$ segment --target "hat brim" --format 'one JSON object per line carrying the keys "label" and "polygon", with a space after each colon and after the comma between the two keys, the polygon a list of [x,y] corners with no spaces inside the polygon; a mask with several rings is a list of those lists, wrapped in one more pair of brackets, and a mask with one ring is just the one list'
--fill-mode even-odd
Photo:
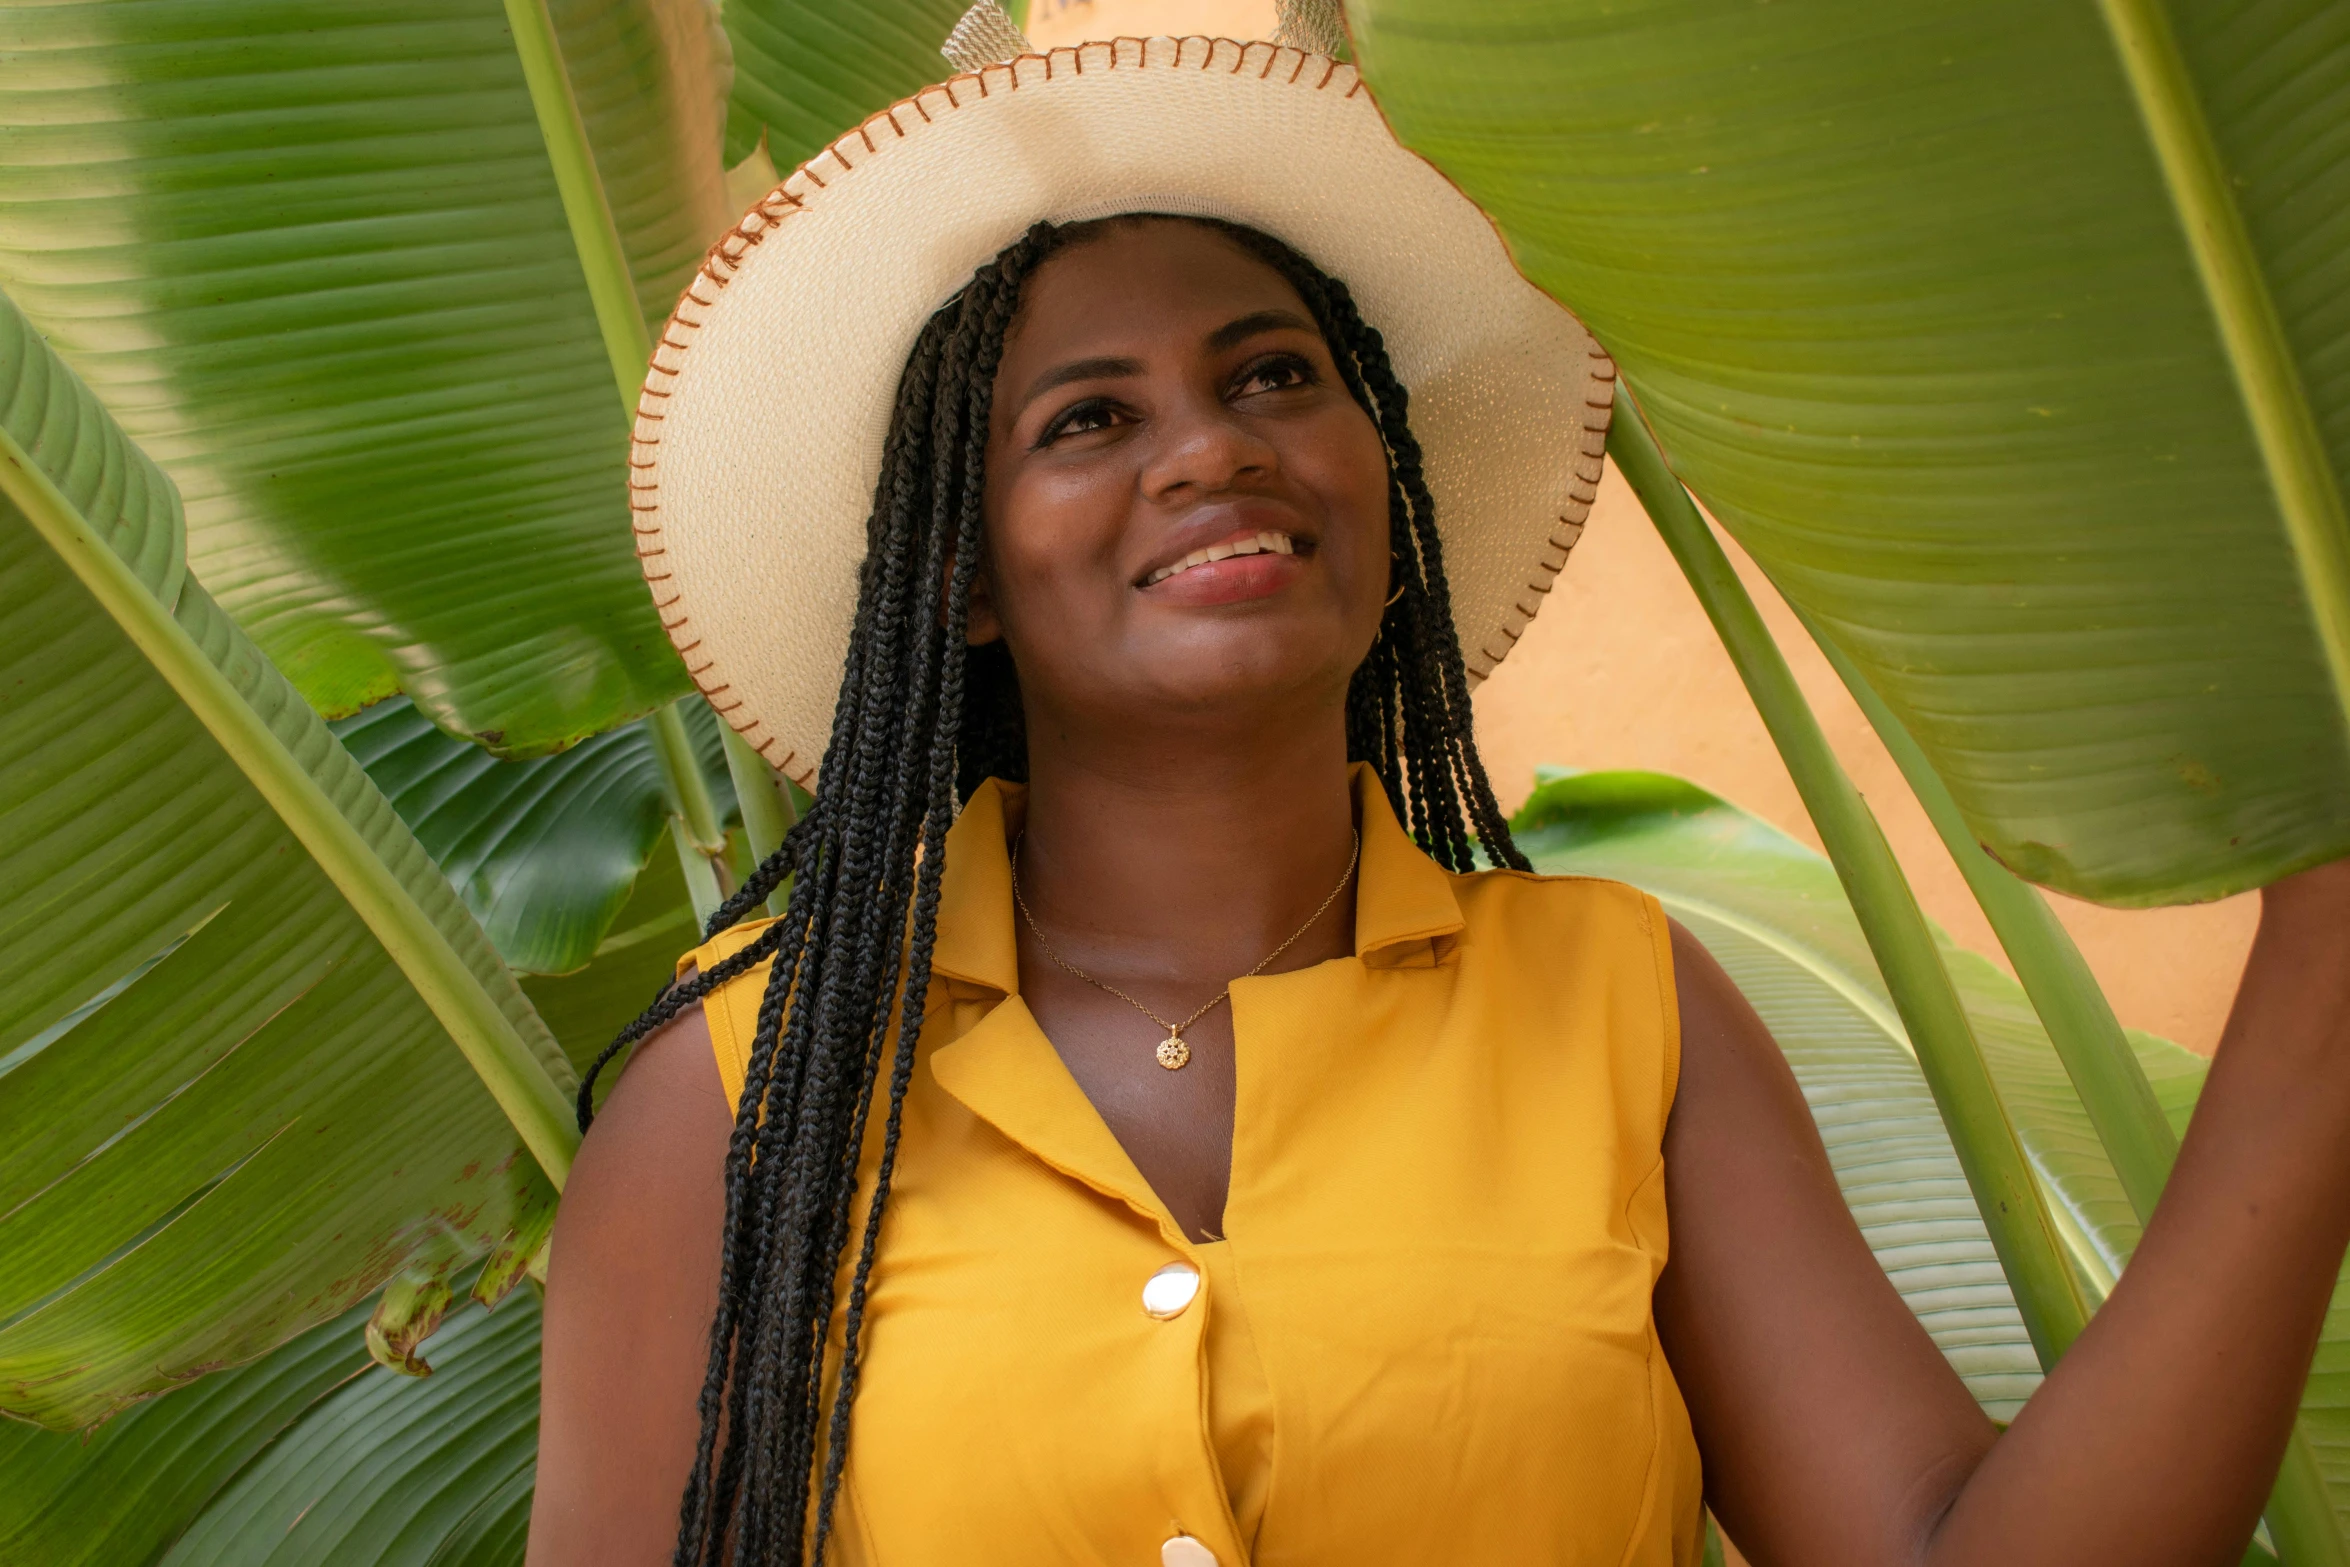
{"label": "hat brim", "polygon": [[1397,143],[1351,66],[1265,42],[1131,37],[1053,50],[947,80],[875,117],[793,172],[711,251],[656,345],[635,425],[631,484],[638,552],[665,626],[711,705],[783,774],[813,787],[853,626],[868,519],[899,376],[922,323],[985,262],[1037,220],[1073,221],[1143,210],[1220,217],[1276,235],[1347,283],[1405,385],[1437,513],[1457,628],[1472,677],[1483,677],[1508,653],[1564,566],[1595,497],[1613,399],[1614,366],[1573,315],[1521,277],[1486,216],[1432,167]]}

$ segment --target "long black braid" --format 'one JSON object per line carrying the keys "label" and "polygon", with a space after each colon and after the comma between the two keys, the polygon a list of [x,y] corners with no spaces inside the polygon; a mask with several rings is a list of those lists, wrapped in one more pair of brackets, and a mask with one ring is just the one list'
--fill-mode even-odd
{"label": "long black braid", "polygon": [[[929,990],[947,830],[960,804],[984,777],[1026,778],[1026,745],[1016,670],[1002,643],[971,649],[964,642],[970,583],[980,557],[982,476],[994,377],[1024,283],[1050,254],[1138,216],[1067,225],[1038,224],[981,269],[920,331],[901,380],[869,525],[856,620],[815,802],[777,851],[709,920],[709,935],[736,924],[790,879],[787,909],[739,952],[668,991],[598,1057],[579,1093],[580,1125],[590,1123],[594,1078],[611,1058],[733,979],[772,959],[729,1148],[719,1299],[700,1404],[701,1438],[681,1506],[677,1567],[779,1567],[824,1559],[847,1450],[866,1299]],[[1349,392],[1375,419],[1389,455],[1394,594],[1371,652],[1351,682],[1346,709],[1349,756],[1373,763],[1397,812],[1433,859],[1461,871],[1478,858],[1524,869],[1472,742],[1469,694],[1419,449],[1406,423],[1407,395],[1345,287],[1281,241],[1234,224],[1189,218],[1213,228],[1272,267],[1298,291],[1324,333]],[[857,1200],[867,1120],[885,1080],[885,1127],[843,1310],[836,1294]],[[826,1344],[837,1315],[847,1346],[826,1399]]]}

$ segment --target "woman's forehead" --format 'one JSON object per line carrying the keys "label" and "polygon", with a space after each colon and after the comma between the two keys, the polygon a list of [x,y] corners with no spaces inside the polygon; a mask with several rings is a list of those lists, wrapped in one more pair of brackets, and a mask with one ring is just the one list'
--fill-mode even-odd
{"label": "woman's forehead", "polygon": [[1294,287],[1272,266],[1214,228],[1178,218],[1114,219],[1075,239],[1045,261],[1024,287],[1020,307],[1005,338],[1005,359],[1094,351],[1104,342],[1180,339],[1189,348],[1230,319],[1280,309],[1310,321],[1312,316]]}

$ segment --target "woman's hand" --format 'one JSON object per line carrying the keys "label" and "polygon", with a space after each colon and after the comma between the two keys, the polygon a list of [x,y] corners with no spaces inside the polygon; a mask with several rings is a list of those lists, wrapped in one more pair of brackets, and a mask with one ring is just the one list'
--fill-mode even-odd
{"label": "woman's hand", "polygon": [[2170,1185],[2117,1289],[2008,1431],[1998,1439],[1876,1268],[1842,1207],[1802,1102],[1760,1023],[1694,941],[1676,931],[1686,1064],[1667,1145],[1673,1224],[1673,1259],[1658,1290],[1658,1320],[1707,1458],[1709,1500],[1743,1550],[1758,1564],[1953,1567],[2073,1567],[2088,1561],[2183,1567],[2235,1562],[2269,1493],[2350,1233],[2350,860],[2295,875],[2271,886],[2238,997]]}

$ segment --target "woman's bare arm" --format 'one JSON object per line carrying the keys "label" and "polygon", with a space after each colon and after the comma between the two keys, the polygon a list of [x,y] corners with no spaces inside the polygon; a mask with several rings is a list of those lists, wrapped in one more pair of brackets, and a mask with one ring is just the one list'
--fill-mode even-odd
{"label": "woman's bare arm", "polygon": [[1757,1567],[2073,1567],[2096,1560],[2166,1567],[2234,1564],[2268,1492],[2350,1232],[2350,861],[2273,885],[2232,1016],[2170,1186],[2120,1286],[2009,1430],[1998,1438],[1877,1269],[1841,1204],[1802,1100],[1762,1025],[1694,940],[1676,930],[1686,1064],[1667,1144],[1673,1255],[1656,1297],[1660,1328],[1698,1429],[1714,1509]]}
{"label": "woman's bare arm", "polygon": [[725,1210],[724,1167],[734,1116],[723,1095],[705,1019],[696,1006],[641,1044],[585,1140],[564,1195],[554,1235],[546,1300],[538,1470],[527,1560],[530,1567],[665,1567],[675,1550],[680,1504],[699,1432],[697,1402],[706,1371]]}

